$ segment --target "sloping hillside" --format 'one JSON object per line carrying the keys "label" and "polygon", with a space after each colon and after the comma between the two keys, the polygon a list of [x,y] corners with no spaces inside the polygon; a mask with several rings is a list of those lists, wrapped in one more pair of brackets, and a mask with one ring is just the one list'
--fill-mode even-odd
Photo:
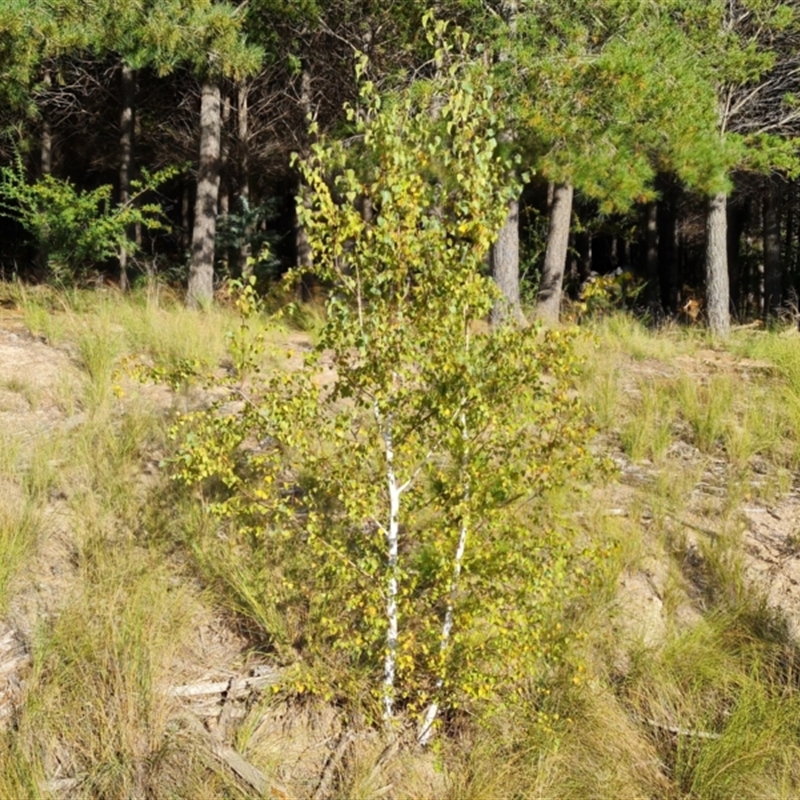
{"label": "sloping hillside", "polygon": [[[800,630],[800,502],[794,474],[800,460],[799,341],[791,334],[743,332],[724,350],[712,348],[699,334],[676,329],[651,334],[627,318],[611,318],[580,344],[589,357],[578,384],[599,428],[592,447],[617,464],[610,477],[588,490],[581,504],[557,512],[608,548],[602,581],[568,621],[576,633],[564,674],[552,675],[545,721],[522,720],[500,706],[478,726],[455,715],[432,748],[421,750],[406,735],[390,741],[358,716],[358,705],[331,704],[297,689],[288,657],[267,647],[257,616],[243,601],[247,577],[227,562],[196,496],[171,486],[159,464],[171,446],[165,434],[176,413],[208,402],[207,390],[187,384],[175,388],[132,380],[127,364],[224,363],[224,332],[234,321],[225,311],[201,320],[169,305],[90,298],[78,305],[18,297],[0,316],[0,724],[0,796],[79,798],[244,797],[535,798],[793,798],[800,792],[800,698],[797,691],[797,637]],[[306,334],[284,334],[293,351],[307,344]]]}

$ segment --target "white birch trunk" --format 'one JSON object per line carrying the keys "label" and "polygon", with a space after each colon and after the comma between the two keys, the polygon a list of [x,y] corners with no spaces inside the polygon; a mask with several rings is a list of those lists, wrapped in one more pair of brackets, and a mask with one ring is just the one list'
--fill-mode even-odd
{"label": "white birch trunk", "polygon": [[[436,721],[440,707],[438,697],[444,687],[447,651],[449,650],[455,618],[455,597],[458,590],[469,529],[470,522],[466,505],[470,498],[470,486],[468,474],[464,479],[464,511],[461,516],[458,541],[456,549],[440,641],[441,672],[436,681],[434,699],[427,708],[418,732],[417,739],[419,745],[423,747],[427,745],[432,737],[434,725]],[[461,415],[462,435],[465,444],[468,437],[465,415],[463,411]]]}
{"label": "white birch trunk", "polygon": [[384,721],[388,723],[393,719],[398,637],[399,633],[397,603],[398,587],[398,569],[400,502],[402,489],[398,484],[395,470],[391,414],[382,425],[380,412],[376,409],[375,413],[384,438],[387,488],[389,497],[389,518],[386,530],[387,555],[386,605],[387,625],[386,648],[384,667],[383,698]]}

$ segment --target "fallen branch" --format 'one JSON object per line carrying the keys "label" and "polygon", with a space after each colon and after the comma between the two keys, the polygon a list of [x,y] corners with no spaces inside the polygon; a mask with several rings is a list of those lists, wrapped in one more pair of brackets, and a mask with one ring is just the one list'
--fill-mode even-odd
{"label": "fallen branch", "polygon": [[83,778],[74,777],[72,778],[54,778],[44,781],[39,784],[41,790],[47,794],[56,795],[69,792],[80,786],[83,781]]}
{"label": "fallen branch", "polygon": [[340,737],[336,747],[326,762],[319,784],[313,796],[313,800],[327,800],[331,793],[331,787],[336,771],[339,767],[355,738],[355,734],[351,731],[344,731]]}
{"label": "fallen branch", "polygon": [[176,697],[198,697],[218,694],[223,695],[230,700],[242,699],[251,693],[273,685],[279,682],[282,676],[281,671],[262,667],[257,674],[250,676],[230,679],[225,681],[207,682],[171,687],[164,692],[169,696]]}
{"label": "fallen branch", "polygon": [[266,775],[257,768],[245,760],[238,752],[209,733],[198,720],[189,714],[185,714],[180,718],[190,732],[214,758],[226,766],[260,798],[268,798],[272,800],[292,800],[292,796],[286,788],[268,779]]}
{"label": "fallen branch", "polygon": [[657,721],[650,718],[641,717],[634,713],[635,719],[652,727],[676,736],[712,740],[720,740],[721,734],[669,725]]}

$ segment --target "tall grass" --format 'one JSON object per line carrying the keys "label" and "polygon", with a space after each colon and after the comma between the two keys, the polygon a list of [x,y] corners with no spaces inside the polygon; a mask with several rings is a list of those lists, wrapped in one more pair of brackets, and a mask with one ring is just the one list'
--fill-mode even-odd
{"label": "tall grass", "polygon": [[[564,615],[570,669],[534,677],[514,688],[526,703],[492,697],[479,707],[480,720],[457,712],[447,719],[434,752],[420,753],[408,748],[389,758],[380,735],[370,731],[338,766],[329,796],[436,799],[535,798],[539,800],[793,798],[800,796],[800,699],[796,686],[800,657],[779,617],[762,603],[742,571],[740,507],[744,495],[786,492],[800,457],[800,350],[797,341],[771,334],[733,340],[733,352],[768,364],[747,378],[733,359],[708,365],[692,357],[707,342],[702,334],[671,328],[653,333],[628,315],[594,323],[594,343],[582,344],[590,358],[579,379],[579,393],[591,403],[603,446],[634,469],[607,485],[594,486],[580,506],[554,506],[551,513],[574,524],[590,546],[602,540],[611,552],[595,590],[576,599]],[[47,779],[73,778],[69,798],[234,798],[244,794],[204,758],[180,724],[181,712],[163,691],[172,683],[205,603],[236,618],[253,646],[287,664],[303,649],[304,607],[278,604],[269,583],[280,579],[282,566],[259,538],[245,542],[212,522],[194,497],[178,490],[148,466],[168,453],[166,403],[136,389],[114,398],[115,371],[126,356],[137,355],[170,369],[189,361],[216,367],[224,356],[225,332],[236,324],[230,312],[190,313],[168,297],[33,296],[21,297],[28,323],[73,354],[85,378],[82,397],[70,401],[67,382],[58,406],[67,413],[88,411],[70,431],[55,428],[29,442],[7,434],[0,445],[0,480],[17,500],[0,504],[0,611],[8,608],[47,531],[43,512],[57,495],[68,516],[74,576],[59,605],[40,617],[31,646],[33,666],[12,730],[0,735],[0,797],[52,797]],[[619,581],[655,562],[665,562],[659,576],[650,575],[664,618],[663,633],[644,642],[622,635],[613,613]],[[258,763],[259,741],[270,699],[252,705],[235,735],[237,745]],[[334,653],[316,662],[317,680],[345,667]],[[281,748],[262,752],[264,769],[281,771]],[[721,496],[696,492],[714,467]],[[306,776],[302,791],[312,797],[315,783]],[[301,705],[287,685],[280,696]],[[367,704],[347,705],[357,719]],[[753,489],[756,460],[763,488]]]}
{"label": "tall grass", "polygon": [[632,409],[621,425],[621,440],[624,452],[634,461],[646,459],[657,462],[662,461],[670,445],[674,440],[673,429],[677,416],[677,403],[668,391],[664,391],[662,383],[649,380],[639,380],[639,398],[631,403]]}
{"label": "tall grass", "polygon": [[115,546],[113,550],[96,547],[84,553],[83,580],[65,603],[53,628],[42,633],[34,648],[35,670],[27,707],[23,713],[20,735],[34,754],[44,743],[60,745],[69,755],[68,774],[80,777],[83,797],[123,798],[152,795],[159,782],[159,773],[178,748],[168,725],[172,709],[164,694],[175,655],[190,629],[193,602],[186,590],[175,590],[160,560],[134,548]]}
{"label": "tall grass", "polygon": [[[58,497],[63,533],[71,539],[72,563],[59,568],[75,570],[57,604],[37,620],[27,620],[36,633],[30,644],[34,670],[27,678],[23,701],[15,713],[14,730],[0,734],[0,797],[49,797],[48,778],[68,778],[71,798],[223,797],[231,790],[231,782],[211,768],[177,722],[179,711],[165,693],[180,666],[180,655],[193,631],[200,603],[190,581],[179,580],[163,549],[152,549],[141,527],[151,487],[142,476],[142,460],[166,444],[163,415],[135,393],[119,402],[113,396],[114,371],[123,355],[140,351],[140,333],[120,311],[125,301],[96,301],[79,307],[75,296],[50,316],[58,318],[58,344],[72,351],[85,378],[83,397],[71,409],[83,406],[91,413],[62,428],[57,418],[41,436],[11,439],[3,454],[3,475],[20,499],[12,504],[10,488],[0,506],[0,612],[12,602],[16,576],[33,568],[37,546],[53,534],[41,513]],[[210,336],[197,325],[182,345],[211,353]],[[172,332],[186,331],[188,325],[178,325]],[[38,306],[28,297],[32,315]],[[52,321],[48,337],[55,339]],[[47,574],[35,577],[46,584]]]}
{"label": "tall grass", "polygon": [[7,487],[5,502],[0,505],[0,615],[7,610],[12,582],[35,549],[41,528],[40,510],[29,498],[13,500]]}

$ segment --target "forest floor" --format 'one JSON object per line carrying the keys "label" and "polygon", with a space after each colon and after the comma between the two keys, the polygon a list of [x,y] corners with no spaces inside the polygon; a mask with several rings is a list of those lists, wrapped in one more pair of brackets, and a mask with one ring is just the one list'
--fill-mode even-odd
{"label": "forest floor", "polygon": [[[6,568],[0,567],[0,728],[31,739],[39,711],[29,709],[31,687],[43,687],[41,705],[62,703],[63,719],[48,729],[49,749],[26,777],[0,776],[2,797],[262,797],[324,800],[335,797],[514,797],[477,780],[469,791],[442,768],[437,752],[388,751],[378,735],[363,734],[357,746],[338,709],[320,704],[293,704],[270,696],[280,670],[253,647],[247,626],[213,597],[191,569],[179,543],[164,547],[162,531],[143,543],[142,532],[159,526],[133,499],[118,507],[114,480],[124,480],[140,499],[159,488],[163,438],[135,445],[125,462],[98,430],[105,427],[117,443],[125,439],[127,420],[144,414],[167,421],[177,412],[204,403],[203,395],[125,381],[121,398],[91,398],[99,361],[82,338],[67,332],[43,334],[21,308],[0,308],[0,533],[14,540]],[[718,592],[745,590],[759,596],[789,642],[800,642],[800,493],[792,468],[776,466],[755,446],[740,453],[732,443],[725,452],[703,440],[685,412],[687,384],[712,385],[718,375],[743,394],[776,376],[773,362],[701,343],[664,352],[614,352],[613,387],[594,380],[600,432],[596,446],[617,463],[617,475],[592,495],[592,508],[574,512],[599,519],[623,545],[615,592],[597,613],[607,618],[611,639],[603,656],[611,683],[635,684],[637,652],[663,649],[671,638],[695,627],[719,602]],[[170,739],[175,752],[157,766],[122,777],[87,775],[86,764],[118,745],[78,733],[71,753],[69,727],[81,728],[81,701],[52,686],[58,669],[68,676],[72,661],[52,643],[69,613],[89,615],[82,624],[96,639],[108,635],[112,652],[96,660],[124,658],[126,644],[95,622],[108,610],[112,629],[139,601],[140,587],[128,574],[134,563],[155,578],[142,607],[168,616],[180,607],[181,623],[169,621],[146,635],[170,643],[148,655],[159,662],[153,703],[144,711],[125,709],[120,697],[131,677],[109,688],[108,715],[140,714],[138,737]],[[646,763],[639,776],[606,778],[605,789],[575,776],[563,784],[564,766],[554,767],[550,786],[539,785],[532,797],[639,797],[725,797],[683,785],[650,738],[661,731],[680,738],[684,725],[677,701],[658,720],[649,700],[638,712],[634,701],[618,699],[608,723],[637,727],[640,741],[606,757],[606,766],[637,752]],[[678,390],[668,415],[671,435],[660,448],[647,443],[639,450],[630,437],[651,390],[668,385]],[[106,569],[118,589],[98,583],[96,608],[81,611],[91,576]],[[736,580],[721,583],[717,573],[734,561]],[[36,522],[29,540],[20,541],[23,522],[33,516]],[[783,777],[784,792],[762,796],[790,798],[795,785]],[[305,334],[291,333],[294,349],[310,342]],[[97,536],[103,536],[109,550],[98,549]],[[8,749],[0,772],[12,764]],[[136,740],[130,748],[154,749]]]}

